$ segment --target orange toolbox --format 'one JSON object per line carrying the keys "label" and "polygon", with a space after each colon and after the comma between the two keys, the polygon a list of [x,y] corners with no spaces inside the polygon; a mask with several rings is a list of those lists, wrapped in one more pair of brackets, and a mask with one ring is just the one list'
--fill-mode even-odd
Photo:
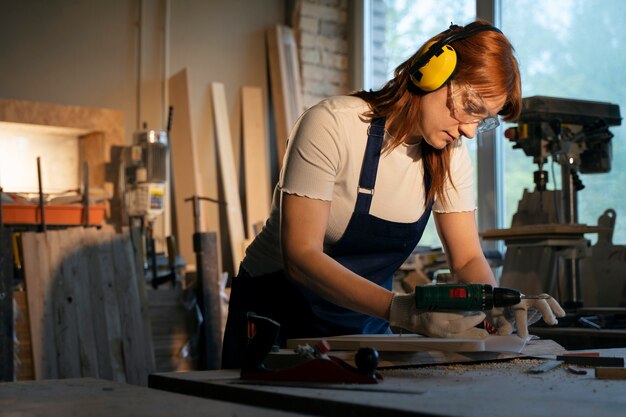
{"label": "orange toolbox", "polygon": [[[44,206],[45,216],[45,223],[48,225],[81,225],[85,223],[84,208],[82,205],[75,204],[71,205],[48,205]],[[41,224],[41,213],[40,206],[36,204],[2,204],[2,221],[6,224]],[[94,205],[89,207],[89,225],[93,225],[98,226],[103,224],[105,208],[105,205]]]}

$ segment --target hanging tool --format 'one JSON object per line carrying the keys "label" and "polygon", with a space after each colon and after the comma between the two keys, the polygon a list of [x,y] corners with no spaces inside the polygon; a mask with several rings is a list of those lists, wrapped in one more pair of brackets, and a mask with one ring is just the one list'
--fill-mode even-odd
{"label": "hanging tool", "polygon": [[355,358],[356,368],[336,357],[328,354],[330,348],[328,344],[322,343],[313,348],[301,349],[306,355],[305,361],[288,368],[276,370],[269,369],[265,364],[265,359],[274,346],[280,330],[280,324],[269,318],[257,315],[252,312],[248,312],[248,342],[241,371],[241,380],[268,381],[319,382],[330,383],[356,383],[375,384],[381,381],[382,377],[376,370],[378,363],[378,352],[372,348],[361,348],[356,354]]}
{"label": "hanging tool", "polygon": [[482,311],[490,310],[495,307],[503,307],[515,305],[521,302],[522,299],[547,299],[551,297],[547,294],[535,295],[525,295],[514,289],[508,288],[493,287],[487,284],[438,284],[436,285],[427,285],[415,287],[415,301],[417,309],[434,311],[439,310]]}

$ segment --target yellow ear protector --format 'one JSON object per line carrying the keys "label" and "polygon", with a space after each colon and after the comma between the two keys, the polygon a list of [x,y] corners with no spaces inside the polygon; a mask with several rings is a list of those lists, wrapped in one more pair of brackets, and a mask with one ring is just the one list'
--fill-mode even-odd
{"label": "yellow ear protector", "polygon": [[482,25],[467,29],[455,30],[460,27],[456,25],[451,25],[449,29],[441,33],[443,34],[450,33],[437,41],[428,42],[418,53],[417,59],[410,69],[410,77],[415,86],[424,92],[431,92],[436,90],[443,86],[450,78],[453,74],[455,70],[457,62],[457,55],[455,50],[449,43],[461,39],[469,37],[476,33],[484,31],[493,31],[503,33],[498,29],[489,25]]}

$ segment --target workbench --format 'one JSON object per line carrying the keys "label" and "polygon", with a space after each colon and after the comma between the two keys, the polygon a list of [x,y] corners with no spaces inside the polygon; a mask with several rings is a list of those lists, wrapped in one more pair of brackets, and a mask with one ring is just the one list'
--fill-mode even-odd
{"label": "workbench", "polygon": [[[575,367],[587,371],[586,375],[577,375],[562,366],[541,374],[530,374],[528,370],[545,362],[527,357],[513,359],[474,363],[440,365],[384,370],[384,381],[373,385],[311,384],[305,388],[300,384],[280,383],[273,385],[240,381],[238,370],[152,374],[149,380],[149,387],[207,398],[218,398],[222,400],[292,412],[301,412],[323,416],[342,416],[351,415],[379,417],[384,416],[465,416],[470,417],[499,416],[516,417],[567,415],[571,417],[596,415],[601,416],[624,416],[626,408],[626,380],[604,380],[595,378],[594,368]],[[626,348],[600,350],[601,356],[615,356],[626,357]]]}
{"label": "workbench", "polygon": [[198,398],[155,390],[143,387],[91,378],[71,379],[0,383],[0,415],[15,417],[60,417],[77,416],[108,417],[112,416],[121,417],[197,416],[210,417],[235,416],[242,417],[274,416],[281,417],[295,417],[303,415],[208,399]]}

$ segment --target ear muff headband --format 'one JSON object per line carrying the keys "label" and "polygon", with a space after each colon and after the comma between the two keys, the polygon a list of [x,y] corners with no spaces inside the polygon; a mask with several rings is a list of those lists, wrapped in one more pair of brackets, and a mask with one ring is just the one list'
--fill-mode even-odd
{"label": "ear muff headband", "polygon": [[487,25],[478,26],[468,29],[464,29],[457,31],[452,31],[459,26],[451,25],[449,29],[442,33],[451,32],[439,40],[430,42],[423,47],[424,52],[418,53],[418,57],[410,70],[410,76],[413,83],[421,90],[425,92],[431,92],[437,90],[447,82],[454,72],[457,62],[457,56],[455,50],[449,43],[472,36],[476,33],[484,31],[491,31],[502,33],[501,31],[493,26]]}

